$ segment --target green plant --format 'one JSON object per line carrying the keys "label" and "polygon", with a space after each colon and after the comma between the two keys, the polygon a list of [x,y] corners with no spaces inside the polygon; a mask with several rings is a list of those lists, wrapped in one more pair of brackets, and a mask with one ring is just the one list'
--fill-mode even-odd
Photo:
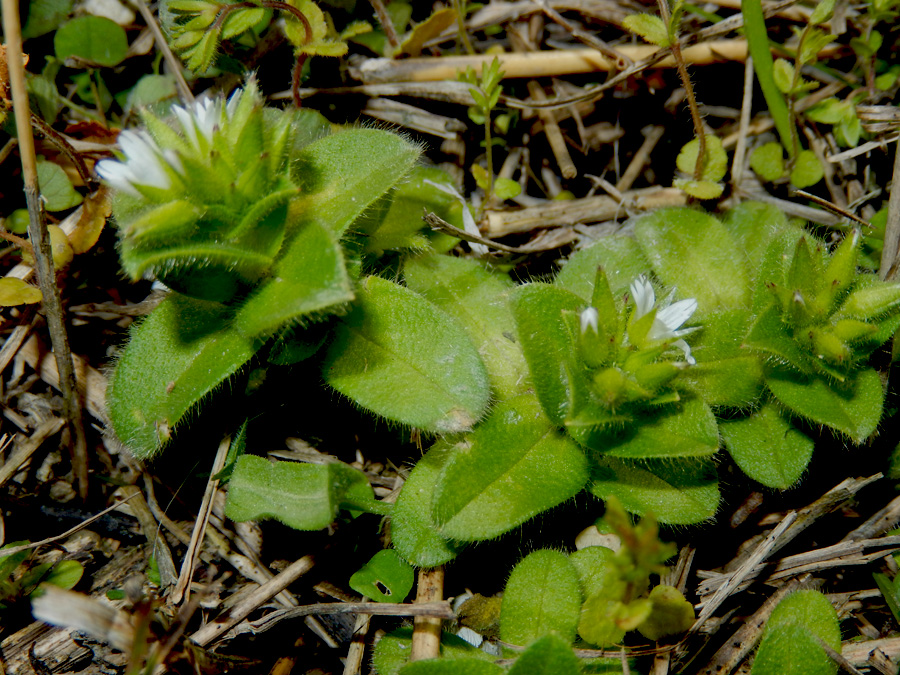
{"label": "green plant", "polygon": [[289,0],[285,2],[262,0],[232,3],[219,0],[167,0],[161,9],[164,25],[169,33],[173,49],[181,55],[190,69],[198,73],[205,73],[215,62],[221,40],[234,39],[246,33],[260,33],[272,22],[272,10],[278,10],[284,13],[286,36],[295,48],[298,60],[297,75],[306,58],[316,55],[337,57],[347,53],[346,39],[371,30],[371,26],[364,22],[354,22],[338,34],[331,25],[324,12],[311,0]]}
{"label": "green plant", "polygon": [[[228,100],[203,101],[191,110],[176,108],[177,128],[148,113],[143,116],[149,130],[121,134],[126,161],[102,161],[96,170],[117,190],[115,213],[120,233],[123,266],[133,278],[154,277],[176,291],[135,331],[112,376],[108,395],[113,429],[139,456],[150,456],[166,443],[189,410],[276,338],[270,359],[286,364],[313,356],[325,338],[314,330],[291,333],[293,327],[320,323],[336,313],[344,316],[330,325],[341,347],[332,344],[327,353],[326,381],[371,409],[388,404],[395,419],[427,429],[463,429],[480,416],[488,394],[479,358],[466,341],[453,341],[453,328],[423,300],[387,280],[360,275],[366,245],[376,250],[426,245],[417,222],[402,221],[388,192],[412,172],[419,148],[387,132],[360,129],[331,134],[328,125],[313,113],[266,110],[252,84]],[[426,368],[443,348],[455,350],[460,359],[431,380],[412,374],[430,393],[400,402],[372,391],[374,378],[390,374],[401,379],[420,366]],[[377,369],[362,368],[371,340],[382,343],[394,332],[421,333],[431,351],[408,345],[383,346]],[[412,207],[415,212],[423,203],[439,209],[451,199],[420,182],[441,174],[417,169]]]}
{"label": "green plant", "polygon": [[492,114],[498,103],[502,90],[500,83],[505,73],[500,69],[500,61],[496,56],[487,66],[483,67],[481,74],[477,75],[471,66],[459,77],[470,85],[469,91],[475,102],[475,106],[469,108],[468,113],[471,120],[484,126],[484,143],[487,167],[483,169],[480,165],[473,165],[472,172],[477,184],[485,193],[487,203],[495,198],[503,200],[517,196],[521,190],[519,184],[507,178],[496,178],[493,169],[493,152],[494,140],[492,136]]}
{"label": "green plant", "polygon": [[727,157],[719,139],[705,132],[692,84],[682,56],[678,34],[685,7],[683,0],[675,0],[670,12],[668,0],[657,0],[660,16],[638,13],[625,17],[623,23],[626,28],[650,43],[662,48],[670,48],[685,90],[696,137],[683,147],[677,158],[677,168],[691,178],[676,178],[673,184],[689,195],[701,199],[714,199],[722,194],[724,187],[720,182],[727,170]]}
{"label": "green plant", "polygon": [[[788,173],[792,184],[802,189],[819,182],[825,174],[820,161],[811,150],[801,148],[797,128],[796,104],[800,97],[818,86],[815,82],[807,81],[801,77],[802,68],[816,64],[819,52],[836,37],[818,27],[831,19],[835,3],[830,0],[818,4],[806,25],[798,34],[798,44],[793,64],[782,57],[773,61],[761,7],[759,0],[744,0],[742,4],[746,33],[755,71],[782,143],[767,143],[756,148],[751,156],[750,165],[757,174],[765,180],[771,181],[779,179]],[[812,110],[806,115],[816,121],[816,113]],[[784,162],[782,148],[788,153],[788,164]],[[859,121],[853,113],[856,120],[858,138]]]}
{"label": "green plant", "polygon": [[826,596],[816,591],[809,590],[795,592],[780,602],[768,619],[751,671],[753,675],[835,675],[839,666],[823,648],[827,647],[840,653],[841,639],[837,614]]}
{"label": "green plant", "polygon": [[[499,626],[499,637],[504,643],[518,647],[517,652],[507,648],[504,655],[515,660],[509,669],[509,673],[577,673],[581,670],[571,648],[574,642],[583,647],[601,647],[621,644],[627,631],[638,630],[646,639],[655,640],[685,632],[694,622],[694,608],[677,589],[663,584],[650,588],[650,577],[664,570],[663,563],[675,553],[675,546],[659,541],[657,525],[650,517],[634,526],[616,498],[608,500],[602,525],[618,534],[621,544],[617,552],[603,546],[588,546],[569,555],[556,550],[542,549],[530,553],[514,567],[505,586],[499,608],[482,600],[483,613],[495,613]],[[470,652],[444,657],[454,662],[452,671],[434,661],[428,666],[406,665],[405,655],[397,650],[397,644],[409,643],[409,636],[400,630],[376,649],[375,662],[379,675],[395,672],[463,672],[460,660],[476,669],[484,669],[483,656]],[[449,652],[455,643],[450,635],[443,639]]]}
{"label": "green plant", "polygon": [[55,562],[33,560],[34,550],[25,550],[3,555],[4,551],[17,548],[30,543],[26,541],[17,541],[0,548],[0,611],[10,608],[14,603],[37,597],[42,593],[40,585],[46,583],[65,589],[69,589],[75,586],[81,578],[84,568],[79,562],[72,560],[62,560]]}

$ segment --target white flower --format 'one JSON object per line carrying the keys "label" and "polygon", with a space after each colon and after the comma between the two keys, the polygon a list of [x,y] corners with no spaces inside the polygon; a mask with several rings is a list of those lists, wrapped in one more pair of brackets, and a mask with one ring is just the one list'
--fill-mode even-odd
{"label": "white flower", "polygon": [[197,99],[190,107],[172,106],[172,110],[184,129],[185,135],[195,149],[201,150],[198,133],[204,137],[208,144],[212,142],[212,138],[222,121],[222,99],[218,97]]}
{"label": "white flower", "polygon": [[589,328],[595,333],[598,333],[598,321],[599,317],[597,309],[593,307],[588,307],[580,313],[580,329],[582,335],[586,333]]}
{"label": "white flower", "polygon": [[[690,347],[681,337],[694,332],[696,328],[679,329],[683,324],[691,317],[698,307],[697,299],[688,299],[669,304],[665,307],[658,309],[652,325],[648,333],[648,339],[654,341],[662,341],[677,338],[672,345],[682,350],[688,363],[693,365],[697,362],[692,355]],[[638,320],[649,313],[654,307],[656,303],[654,290],[645,276],[641,275],[630,284],[631,294],[636,306],[633,320]]]}
{"label": "white flower", "polygon": [[121,132],[118,139],[120,147],[125,156],[125,160],[106,159],[97,163],[95,168],[98,175],[113,187],[138,197],[141,195],[135,186],[144,186],[167,189],[172,185],[169,167],[180,173],[183,168],[174,150],[162,150],[148,133],[142,130],[134,131],[130,130]]}

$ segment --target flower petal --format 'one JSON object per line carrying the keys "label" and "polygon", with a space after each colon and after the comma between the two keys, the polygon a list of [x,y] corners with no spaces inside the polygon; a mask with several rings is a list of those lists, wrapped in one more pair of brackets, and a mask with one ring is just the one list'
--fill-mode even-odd
{"label": "flower petal", "polygon": [[686,322],[693,314],[696,310],[698,306],[697,300],[692,298],[679,301],[672,304],[657,312],[657,319],[663,323],[670,331],[674,331]]}
{"label": "flower petal", "polygon": [[635,311],[634,320],[640,319],[651,311],[655,303],[655,294],[651,285],[644,275],[640,275],[630,284],[630,291],[636,307]]}
{"label": "flower petal", "polygon": [[596,308],[592,307],[588,307],[580,313],[580,329],[582,334],[585,334],[589,328],[595,333],[598,333],[598,312]]}

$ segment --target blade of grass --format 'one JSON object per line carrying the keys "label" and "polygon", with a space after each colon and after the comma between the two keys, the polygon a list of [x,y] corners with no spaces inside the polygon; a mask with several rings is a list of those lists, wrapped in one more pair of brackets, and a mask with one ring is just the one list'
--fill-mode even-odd
{"label": "blade of grass", "polygon": [[773,59],[771,53],[761,4],[761,0],[741,0],[741,7],[744,23],[745,33],[757,78],[783,145],[791,158],[795,155],[792,130],[792,124],[787,104],[775,83],[773,75]]}

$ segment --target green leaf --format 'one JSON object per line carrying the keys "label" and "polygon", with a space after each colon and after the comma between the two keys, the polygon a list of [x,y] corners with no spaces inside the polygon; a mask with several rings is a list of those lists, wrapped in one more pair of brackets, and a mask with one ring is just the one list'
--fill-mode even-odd
{"label": "green leaf", "polygon": [[691,524],[704,521],[715,515],[719,501],[719,493],[714,464],[709,460],[687,460],[669,459],[635,462],[609,457],[601,457],[592,468],[592,482],[588,489],[603,500],[615,495],[628,511],[640,515],[652,512],[661,523],[672,524]]}
{"label": "green leaf", "polygon": [[206,73],[212,66],[217,54],[221,33],[221,29],[212,29],[204,32],[197,43],[192,47],[181,55],[187,59],[186,66],[195,73],[200,74]]}
{"label": "green leaf", "polygon": [[38,303],[42,301],[42,294],[40,290],[21,279],[14,277],[3,277],[0,281],[0,307],[8,307],[21,305]]}
{"label": "green leaf", "polygon": [[171,75],[161,75],[150,74],[142,76],[129,92],[125,108],[126,112],[138,109],[170,99],[174,99],[178,94],[175,82],[175,77]]}
{"label": "green leaf", "polygon": [[833,649],[840,652],[841,646],[841,637],[837,614],[826,596],[816,591],[806,590],[796,592],[780,602],[768,620],[751,671],[752,675],[834,675],[839,667],[823,650],[819,640],[823,641]]}
{"label": "green leaf", "polygon": [[[762,202],[745,201],[727,212],[722,222],[736,240],[737,248],[745,253],[750,269],[756,269],[770,242],[776,236],[785,231],[793,231],[802,232],[802,229],[791,223],[785,213],[775,205]],[[779,157],[782,151],[778,145]]]}
{"label": "green leaf", "polygon": [[582,595],[587,598],[597,595],[602,595],[612,598],[621,598],[626,589],[626,583],[623,579],[621,570],[615,559],[617,554],[611,549],[604,546],[588,546],[573,553],[568,557],[578,574]]}
{"label": "green leaf", "polygon": [[718,198],[723,192],[725,187],[721,184],[705,180],[698,181],[690,179],[674,179],[673,186],[682,190],[690,196],[705,200]]}
{"label": "green leaf", "polygon": [[718,435],[716,421],[709,407],[701,399],[687,398],[677,405],[667,406],[655,413],[647,414],[637,423],[620,432],[599,432],[585,437],[580,435],[576,437],[580,442],[609,456],[633,459],[644,459],[662,457],[699,457],[711,455],[718,450]]}
{"label": "green leaf", "polygon": [[688,630],[693,624],[695,620],[694,608],[677,588],[666,585],[658,585],[651,590],[649,597],[652,607],[649,617],[638,626],[638,630],[646,639],[655,641],[667,636],[680,634]]}
{"label": "green leaf", "polygon": [[61,61],[73,56],[93,64],[108,67],[116,66],[125,59],[128,49],[127,37],[123,28],[109,19],[90,15],[73,18],[57,30],[54,37],[55,56]]}
{"label": "green leaf", "polygon": [[332,524],[339,507],[376,512],[385,510],[375,499],[365,474],[343,463],[313,464],[281,461],[273,464],[264,458],[243,454],[237,461],[229,482],[226,515],[236,522],[273,518],[297,530],[320,530]]}
{"label": "green leaf", "polygon": [[718,220],[703,212],[690,209],[663,208],[640,218],[636,225],[636,237],[659,278],[665,285],[676,288],[680,298],[696,298],[698,302],[697,317],[717,310],[738,308],[749,304],[749,277],[730,233]]}
{"label": "green leaf", "polygon": [[773,63],[767,30],[760,0],[742,0],[741,7],[750,54],[753,60],[753,65],[769,110],[773,118],[782,143],[787,149],[789,155],[793,156],[792,121],[784,98],[774,81],[773,72]]}
{"label": "green leaf", "polygon": [[784,94],[791,93],[794,85],[795,70],[793,64],[782,58],[779,58],[774,61],[773,68],[773,78],[778,89]]}
{"label": "green leaf", "polygon": [[291,217],[298,232],[284,245],[283,252],[272,271],[272,278],[250,297],[236,319],[237,328],[248,335],[272,334],[287,323],[301,321],[310,314],[322,312],[353,298],[338,241],[363,213],[407,175],[418,157],[419,148],[396,134],[371,129],[356,129],[330,135],[303,146],[290,160],[294,177],[301,189],[301,196],[291,204]]}
{"label": "green leaf", "polygon": [[364,242],[363,252],[380,256],[389,250],[401,251],[409,249],[420,251],[430,247],[428,237],[423,231],[423,214],[426,210],[461,227],[461,211],[455,198],[431,184],[448,184],[449,178],[447,174],[436,167],[416,166],[407,180],[402,182],[354,224],[354,233],[359,233]]}
{"label": "green leaf", "polygon": [[797,482],[811,459],[815,443],[783,418],[774,404],[768,403],[747,417],[731,421],[721,421],[719,427],[730,455],[746,475],[768,487],[780,489],[787,489]]}
{"label": "green leaf", "polygon": [[614,235],[602,238],[588,247],[577,251],[568,259],[554,282],[554,286],[570,291],[588,303],[592,299],[598,267],[603,267],[611,290],[614,295],[621,295],[627,292],[631,283],[640,275],[646,273],[650,268],[650,264],[643,255],[640,247],[632,236]]}
{"label": "green leaf", "polygon": [[440,536],[432,516],[432,496],[436,490],[442,469],[458,449],[447,441],[438,441],[416,464],[404,484],[392,510],[391,521],[391,540],[397,551],[413,565],[426,568],[440,565],[455,558],[462,547]]}
{"label": "green leaf", "polygon": [[499,399],[503,400],[524,392],[529,385],[527,364],[521,347],[516,338],[516,327],[509,301],[509,295],[515,286],[507,275],[491,271],[478,261],[441,255],[428,255],[409,259],[404,266],[404,278],[411,289],[420,293],[454,318],[461,324],[476,347],[486,367],[493,391]]}
{"label": "green leaf", "polygon": [[628,30],[640,36],[649,43],[662,47],[669,46],[669,40],[668,31],[661,18],[655,15],[642,13],[635,13],[624,17],[622,23]]}
{"label": "green leaf", "polygon": [[794,166],[791,172],[791,183],[797,187],[802,189],[813,185],[819,182],[824,176],[824,170],[821,162],[812,150],[802,150],[797,155]]}
{"label": "green leaf", "polygon": [[367,409],[390,419],[435,433],[453,433],[467,430],[481,417],[487,404],[490,390],[487,374],[480,357],[463,329],[456,321],[419,295],[399,285],[377,277],[367,277],[361,285],[358,301],[352,312],[338,322],[323,367],[323,373],[328,384]]}
{"label": "green leaf", "polygon": [[[392,631],[380,639],[375,647],[373,659],[374,670],[379,675],[397,675],[409,659],[413,629],[409,626]],[[440,649],[441,661],[449,663],[456,663],[462,659],[474,657],[486,661],[493,658],[485,652],[476,648],[461,638],[449,633],[444,632],[441,636]],[[456,671],[452,671],[449,675],[456,675]]]}
{"label": "green leaf", "polygon": [[809,28],[807,31],[797,56],[798,65],[808,65],[816,62],[818,54],[837,37],[818,28]]}
{"label": "green leaf", "polygon": [[472,432],[467,439],[469,446],[457,450],[444,468],[434,499],[433,514],[443,536],[464,541],[489,539],[509,530],[536,515],[569,499],[582,489],[587,479],[587,466],[583,453],[573,441],[558,432],[542,413],[536,399],[529,394],[499,404],[487,419]]}
{"label": "green leaf", "polygon": [[750,166],[763,180],[771,182],[777,180],[783,176],[785,172],[783,149],[779,143],[775,142],[769,142],[755,148],[751,154],[750,159]]}
{"label": "green leaf", "polygon": [[502,177],[497,177],[494,182],[494,194],[499,200],[504,201],[518,196],[521,192],[521,185],[517,182],[511,179]]}
{"label": "green leaf", "polygon": [[464,657],[451,659],[432,659],[412,662],[405,666],[399,671],[400,675],[503,675],[506,671],[499,666],[474,657]]}
{"label": "green leaf", "polygon": [[146,458],[156,454],[170,438],[174,430],[191,408],[233,374],[254,355],[257,346],[230,328],[231,313],[222,305],[173,294],[131,332],[131,340],[119,359],[110,380],[107,392],[107,402],[113,429],[121,441],[139,457]]}
{"label": "green leaf", "polygon": [[512,296],[512,307],[517,325],[519,339],[529,367],[537,396],[545,412],[552,422],[561,426],[571,414],[573,378],[580,377],[582,367],[577,359],[563,315],[564,311],[579,312],[585,308],[587,303],[569,291],[545,284],[533,283],[516,288]]}
{"label": "green leaf", "polygon": [[[726,174],[728,163],[727,156],[723,148],[721,139],[713,135],[706,135],[705,158],[699,183],[714,183],[722,179]],[[694,175],[700,149],[700,140],[695,138],[683,146],[676,160],[677,167],[681,171],[692,176]],[[722,192],[722,187],[718,185],[718,194],[702,198],[713,198]]]}
{"label": "green leaf", "polygon": [[754,403],[762,393],[764,384],[762,362],[756,355],[750,354],[742,346],[752,314],[742,309],[715,313],[704,317],[702,330],[691,336],[691,347],[697,363],[681,373],[678,378],[678,385],[695,393],[710,406],[745,407]]}
{"label": "green leaf", "polygon": [[238,331],[249,337],[271,334],[292,323],[313,319],[322,314],[335,311],[354,298],[350,277],[345,267],[342,249],[334,235],[318,222],[306,222],[286,246],[287,250],[273,268],[273,276],[250,295],[235,317],[235,325]]}
{"label": "green leaf", "polygon": [[577,573],[565,554],[558,551],[546,549],[533,552],[516,565],[509,577],[504,591],[501,608],[501,639],[514,645],[527,646],[549,635],[554,635],[569,644],[574,641],[582,599],[578,583]]}
{"label": "green leaf", "polygon": [[509,671],[509,675],[578,675],[582,672],[579,659],[572,650],[570,644],[555,634],[550,634],[537,640],[523,653],[519,656]]}
{"label": "green leaf", "polygon": [[395,550],[388,549],[379,551],[361,568],[351,576],[349,583],[350,587],[361,595],[368,597],[380,602],[403,602],[411,590],[415,580],[415,574],[413,569]]}
{"label": "green leaf", "polygon": [[782,320],[780,310],[776,305],[772,304],[760,313],[751,328],[744,343],[747,347],[776,357],[780,363],[786,363],[797,370],[810,375],[815,372],[808,353],[802,349]]}
{"label": "green leaf", "polygon": [[43,35],[57,29],[71,14],[74,4],[73,0],[32,0],[26,4],[28,13],[22,31],[22,38],[26,40]]}
{"label": "green leaf", "polygon": [[829,21],[833,14],[836,0],[820,0],[815,7],[809,19],[809,25],[818,25]]}
{"label": "green leaf", "polygon": [[262,8],[256,8],[252,9],[238,9],[229,13],[222,26],[222,39],[228,39],[237,36],[253,27],[264,19],[266,14],[266,9]]}
{"label": "green leaf", "polygon": [[48,583],[64,589],[72,589],[80,580],[84,571],[84,567],[80,562],[73,560],[63,560],[52,567],[51,571],[43,580],[44,583]]}
{"label": "green leaf", "polygon": [[881,419],[884,401],[884,393],[880,377],[874,369],[869,368],[860,371],[843,383],[830,382],[822,378],[807,378],[785,371],[777,370],[768,375],[766,381],[771,391],[780,402],[796,414],[829,427],[849,436],[855,443],[860,444],[875,431]]}
{"label": "green leaf", "polygon": [[900,622],[900,589],[898,589],[897,578],[896,576],[893,581],[884,574],[876,572],[872,575],[878,588],[882,595],[896,622]]}
{"label": "green leaf", "polygon": [[426,43],[439,35],[446,29],[455,24],[457,20],[457,13],[455,9],[445,8],[436,11],[424,21],[413,28],[404,38],[398,50],[398,54],[407,54],[414,57],[419,56]]}
{"label": "green leaf", "polygon": [[841,101],[833,97],[824,100],[810,107],[804,114],[809,119],[813,121],[833,125],[840,122],[851,108],[852,104],[848,101]]}
{"label": "green leaf", "polygon": [[76,206],[82,202],[82,195],[75,190],[65,172],[59,165],[48,161],[40,161],[36,164],[41,197],[47,211],[53,212],[65,210]]}

